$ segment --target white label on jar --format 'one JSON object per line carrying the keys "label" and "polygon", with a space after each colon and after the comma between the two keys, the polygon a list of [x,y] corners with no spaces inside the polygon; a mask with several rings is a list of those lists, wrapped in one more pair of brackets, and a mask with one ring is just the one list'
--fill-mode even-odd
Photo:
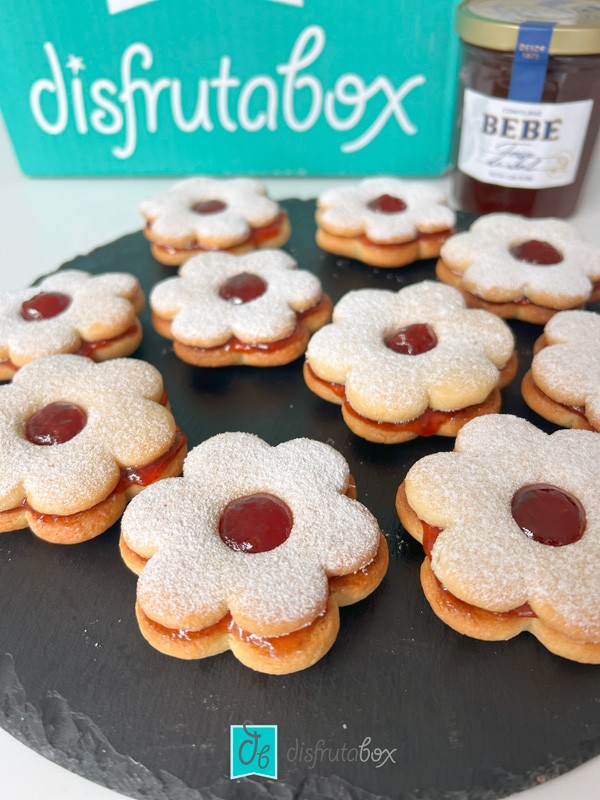
{"label": "white label on jar", "polygon": [[502,186],[538,189],[569,185],[575,180],[593,104],[592,99],[565,103],[531,103],[491,97],[465,88],[462,127],[457,167],[464,173],[482,182]]}

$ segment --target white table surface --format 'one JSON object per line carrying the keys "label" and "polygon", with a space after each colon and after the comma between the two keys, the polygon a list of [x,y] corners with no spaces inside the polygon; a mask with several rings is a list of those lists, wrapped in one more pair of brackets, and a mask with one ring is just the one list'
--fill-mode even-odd
{"label": "white table surface", "polygon": [[[20,173],[4,127],[0,119],[0,239],[3,249],[0,265],[0,288],[18,288],[28,284],[41,274],[51,271],[67,260],[142,227],[137,210],[141,200],[170,186],[173,179],[29,179]],[[33,752],[0,729],[0,798],[10,800],[116,800],[123,796],[82,779]],[[545,784],[514,796],[520,800],[562,800],[567,797],[583,800],[597,800],[600,795],[600,756],[567,774]],[[597,147],[580,210],[572,220],[585,234],[587,239],[600,244],[600,147]],[[286,179],[266,180],[272,196],[278,199],[289,197],[311,198],[324,188],[344,180]],[[433,182],[447,189],[449,179],[443,178]]]}

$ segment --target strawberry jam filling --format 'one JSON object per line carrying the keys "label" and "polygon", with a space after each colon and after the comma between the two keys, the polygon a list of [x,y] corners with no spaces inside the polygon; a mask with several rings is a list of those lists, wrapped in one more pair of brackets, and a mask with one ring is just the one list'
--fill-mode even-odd
{"label": "strawberry jam filling", "polygon": [[242,272],[228,279],[219,289],[219,296],[235,305],[244,304],[253,300],[263,295],[267,289],[267,283],[257,275],[247,272]]}
{"label": "strawberry jam filling", "polygon": [[527,537],[539,543],[555,547],[560,547],[575,543],[583,536],[586,526],[586,515],[583,506],[576,497],[550,484],[532,484],[521,487],[514,495],[511,504],[511,512],[514,519]]}
{"label": "strawberry jam filling", "polygon": [[478,405],[474,405],[455,412],[445,412],[427,408],[420,416],[405,422],[388,422],[372,420],[360,414],[344,398],[344,410],[364,423],[374,426],[381,430],[392,432],[408,432],[417,434],[424,437],[435,435],[443,424],[449,420],[461,418],[470,419],[472,414],[477,412]]}
{"label": "strawberry jam filling", "polygon": [[462,420],[467,421],[472,418],[487,401],[452,412],[439,411],[429,408],[418,417],[404,422],[387,422],[374,420],[363,416],[350,405],[345,396],[345,385],[324,380],[317,375],[307,363],[308,371],[314,381],[326,387],[337,396],[342,399],[345,411],[364,423],[389,432],[412,432],[424,437],[435,435],[441,426],[448,421]]}
{"label": "strawberry jam filling", "polygon": [[[223,248],[222,252],[237,248],[241,245],[248,243],[252,244],[257,248],[272,239],[276,238],[280,233],[287,217],[286,213],[282,211],[268,224],[260,227],[252,228],[247,238],[243,241],[238,243],[230,248]],[[184,246],[175,247],[171,245],[154,242],[155,246],[171,255],[182,252],[198,251],[200,252],[217,248],[208,248],[203,246],[196,241]],[[151,225],[148,225],[146,231],[151,236]]]}
{"label": "strawberry jam filling", "polygon": [[192,211],[200,215],[209,215],[220,212],[226,209],[227,205],[222,201],[215,199],[211,199],[197,202],[190,207]]}
{"label": "strawberry jam filling", "polygon": [[[177,429],[173,443],[163,455],[143,466],[121,467],[119,481],[110,496],[121,493],[133,485],[146,486],[158,480],[167,468],[175,459],[187,443],[187,438],[181,430]],[[18,506],[0,512],[6,515],[22,510],[28,510],[36,515],[37,520],[41,523],[45,521],[72,520],[93,510],[94,507],[69,515],[45,514],[37,511],[24,499]],[[166,405],[166,398],[164,394],[160,404]]]}
{"label": "strawberry jam filling", "polygon": [[[137,320],[122,333],[114,337],[107,339],[99,340],[92,342],[82,340],[81,344],[75,354],[90,357],[94,353],[115,343],[130,337],[136,333],[138,329]],[[10,358],[0,359],[0,366],[4,366],[16,372],[20,369]]]}
{"label": "strawberry jam filling", "polygon": [[434,331],[428,324],[420,323],[416,323],[399,329],[387,335],[384,339],[385,346],[393,351],[401,354],[414,356],[427,352],[436,347],[438,341]]}
{"label": "strawberry jam filling", "polygon": [[20,313],[23,320],[30,321],[34,321],[53,318],[64,312],[71,305],[71,297],[62,293],[54,292],[42,292],[22,303]]}
{"label": "strawberry jam filling", "polygon": [[37,445],[48,446],[65,443],[74,438],[87,424],[87,414],[78,406],[68,402],[52,402],[29,417],[26,423],[25,435],[29,442]]}
{"label": "strawberry jam filling", "polygon": [[528,240],[517,245],[512,246],[509,250],[512,256],[516,259],[534,265],[551,265],[559,263],[563,261],[563,257],[561,253],[548,242],[537,240]]}
{"label": "strawberry jam filling", "polygon": [[316,375],[308,362],[306,362],[306,367],[310,375],[314,381],[328,388],[338,397],[343,399],[345,396],[345,388],[344,384],[327,381]]}
{"label": "strawberry jam filling", "polygon": [[400,213],[406,210],[407,206],[403,200],[394,196],[387,194],[383,194],[373,199],[367,203],[367,207],[374,212],[384,214],[391,214]]}
{"label": "strawberry jam filling", "polygon": [[121,473],[119,482],[115,490],[117,492],[121,492],[133,485],[140,486],[147,486],[157,481],[170,463],[174,460],[181,450],[186,445],[187,437],[178,427],[172,444],[164,454],[146,465],[141,466],[121,467]]}
{"label": "strawberry jam filling", "polygon": [[396,243],[383,243],[374,241],[364,234],[357,237],[363,244],[376,249],[386,250],[396,248],[408,246],[418,241],[427,241],[436,242],[442,244],[455,233],[453,229],[444,229],[444,230],[428,233],[420,232],[412,239]]}
{"label": "strawberry jam filling", "polygon": [[236,499],[229,503],[223,511],[219,523],[219,535],[223,542],[234,551],[248,553],[259,553],[273,550],[287,540],[293,525],[293,518],[290,509],[281,499],[269,494],[256,494]]}
{"label": "strawberry jam filling", "polygon": [[136,320],[122,333],[114,337],[106,339],[94,341],[83,341],[76,353],[76,354],[90,357],[92,353],[93,353],[131,336],[137,332],[138,328],[138,324]]}
{"label": "strawberry jam filling", "polygon": [[[202,347],[190,345],[186,345],[186,348],[196,351],[214,352],[219,351],[227,353],[232,352],[238,352],[245,353],[258,351],[268,353],[277,351],[293,345],[304,339],[305,333],[301,325],[298,324],[292,333],[287,337],[270,342],[248,343],[243,342],[236,337],[233,337],[223,344],[212,347]],[[329,302],[325,295],[315,305],[302,312],[296,312],[296,318],[299,323],[305,319],[321,311]]]}
{"label": "strawberry jam filling", "polygon": [[310,635],[315,626],[319,624],[321,617],[317,617],[311,624],[292,632],[278,636],[259,636],[241,628],[235,623],[229,613],[216,623],[210,626],[198,630],[174,629],[163,626],[152,619],[139,609],[143,619],[144,625],[149,627],[155,634],[164,639],[175,642],[196,642],[210,637],[228,634],[234,635],[245,643],[267,649],[272,657],[288,655],[303,647],[303,643]]}
{"label": "strawberry jam filling", "polygon": [[[431,560],[432,549],[438,536],[443,529],[430,525],[422,520],[419,520],[421,524],[423,532],[423,546],[426,556]],[[531,608],[527,602],[519,606],[505,612],[486,612],[492,614],[497,617],[536,617],[535,613]],[[461,600],[454,595],[436,578],[448,599],[455,608],[469,614],[469,610],[479,608]]]}
{"label": "strawberry jam filling", "polygon": [[289,337],[271,342],[257,343],[251,344],[240,341],[237,337],[233,337],[224,344],[213,347],[199,347],[188,345],[186,347],[195,351],[218,351],[227,353],[232,352],[240,352],[244,353],[251,352],[275,352],[291,345],[304,338],[304,333],[301,327],[298,325]]}

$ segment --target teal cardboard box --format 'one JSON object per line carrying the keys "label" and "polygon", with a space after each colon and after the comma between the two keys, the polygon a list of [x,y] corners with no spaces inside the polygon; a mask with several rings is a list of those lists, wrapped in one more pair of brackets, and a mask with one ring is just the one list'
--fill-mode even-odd
{"label": "teal cardboard box", "polygon": [[316,175],[390,173],[409,175],[440,175],[449,165],[458,44],[452,27],[457,0],[372,0],[368,3],[345,0],[39,0],[2,0],[0,35],[1,106],[22,170],[31,175],[147,175],[196,173],[274,175]]}

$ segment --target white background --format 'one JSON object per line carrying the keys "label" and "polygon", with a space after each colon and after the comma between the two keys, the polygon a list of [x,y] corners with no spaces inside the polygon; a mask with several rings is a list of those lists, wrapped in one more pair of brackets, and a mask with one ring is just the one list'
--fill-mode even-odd
{"label": "white background", "polygon": [[[67,260],[141,227],[137,209],[142,200],[165,189],[173,183],[173,179],[28,179],[20,174],[3,126],[0,121],[0,240],[2,244],[2,257],[0,261],[0,289],[24,287],[41,274],[51,271]],[[22,745],[0,729],[0,798],[8,800],[114,800],[122,796],[86,781],[53,764]],[[516,796],[520,800],[563,800],[566,796],[582,800],[598,800],[600,793],[600,757],[562,777]],[[593,166],[589,175],[580,211],[572,220],[584,233],[588,240],[600,244],[600,148],[597,147]],[[325,188],[344,181],[305,179],[275,179],[266,181],[274,198],[296,197],[311,198]],[[449,179],[443,178],[433,182],[447,188]]]}

